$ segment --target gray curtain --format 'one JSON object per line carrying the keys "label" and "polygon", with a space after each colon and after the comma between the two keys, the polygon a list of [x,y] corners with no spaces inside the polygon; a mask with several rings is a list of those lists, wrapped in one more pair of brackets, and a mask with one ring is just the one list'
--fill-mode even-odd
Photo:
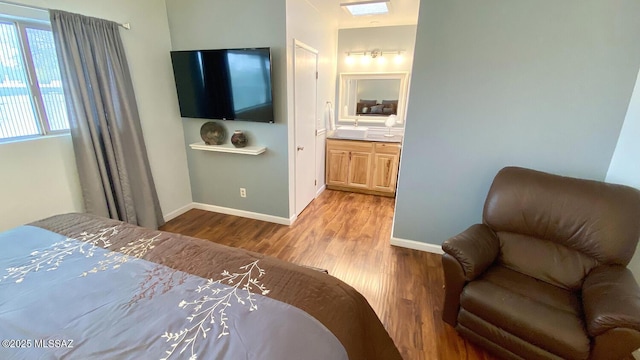
{"label": "gray curtain", "polygon": [[129,69],[119,32],[118,23],[56,10],[50,10],[50,16],[52,29],[60,65],[74,149],[86,212],[150,228],[156,229],[164,223],[149,164]]}

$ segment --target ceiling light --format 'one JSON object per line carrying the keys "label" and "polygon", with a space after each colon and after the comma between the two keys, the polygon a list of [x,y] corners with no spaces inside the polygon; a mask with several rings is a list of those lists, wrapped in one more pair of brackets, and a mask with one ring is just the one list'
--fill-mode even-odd
{"label": "ceiling light", "polygon": [[375,15],[387,14],[389,12],[388,5],[387,6],[388,1],[365,1],[361,2],[343,3],[340,5],[345,8],[349,11],[352,16]]}

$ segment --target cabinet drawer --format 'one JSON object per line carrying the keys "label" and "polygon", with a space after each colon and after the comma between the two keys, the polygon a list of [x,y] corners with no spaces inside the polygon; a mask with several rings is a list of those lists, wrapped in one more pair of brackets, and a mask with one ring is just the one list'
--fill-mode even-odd
{"label": "cabinet drawer", "polygon": [[377,153],[394,154],[399,154],[400,152],[401,145],[397,143],[375,143],[375,152]]}
{"label": "cabinet drawer", "polygon": [[327,148],[330,149],[350,151],[363,152],[372,152],[374,148],[373,143],[365,141],[338,140],[332,139],[327,139]]}

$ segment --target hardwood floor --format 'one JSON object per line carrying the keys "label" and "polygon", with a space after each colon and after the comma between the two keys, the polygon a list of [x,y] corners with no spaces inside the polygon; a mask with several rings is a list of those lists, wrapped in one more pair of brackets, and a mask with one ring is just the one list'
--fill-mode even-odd
{"label": "hardwood floor", "polygon": [[218,243],[262,253],[295,263],[327,269],[329,273],[351,285],[364,295],[377,313],[406,360],[439,359],[495,359],[482,349],[460,338],[455,331],[441,320],[442,301],[444,296],[443,283],[443,274],[439,255],[391,246],[389,242],[395,199],[375,196],[327,190],[309,205],[292,227],[198,210],[192,210],[167,223],[162,230],[210,240]]}

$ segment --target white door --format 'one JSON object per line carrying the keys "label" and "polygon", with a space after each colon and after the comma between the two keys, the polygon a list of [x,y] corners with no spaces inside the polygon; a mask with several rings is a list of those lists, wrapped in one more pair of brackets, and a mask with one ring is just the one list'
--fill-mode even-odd
{"label": "white door", "polygon": [[316,181],[315,177],[316,169],[315,163],[316,155],[317,82],[317,50],[295,40],[294,70],[294,84],[295,150],[296,154],[295,165],[295,197],[296,215],[299,215],[314,198],[316,191]]}

